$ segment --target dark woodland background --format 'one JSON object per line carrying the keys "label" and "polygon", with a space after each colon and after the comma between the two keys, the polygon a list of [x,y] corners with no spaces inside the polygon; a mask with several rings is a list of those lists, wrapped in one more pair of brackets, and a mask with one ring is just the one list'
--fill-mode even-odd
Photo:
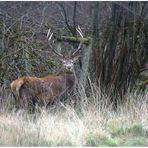
{"label": "dark woodland background", "polygon": [[[11,81],[25,75],[36,76],[44,76],[50,73],[55,73],[60,66],[58,59],[53,53],[49,46],[49,44],[46,36],[49,29],[58,37],[65,36],[78,38],[78,34],[76,29],[79,25],[83,34],[87,41],[83,46],[80,59],[76,66],[76,71],[79,82],[87,89],[89,86],[90,81],[101,87],[103,89],[109,90],[113,94],[118,94],[122,96],[124,94],[128,91],[141,92],[147,92],[148,76],[147,70],[148,68],[148,2],[88,2],[53,2],[27,2],[0,2],[0,85],[2,89],[9,90],[9,85]],[[59,43],[62,48],[61,52],[66,54],[78,46],[78,42],[62,42],[58,41],[54,43],[55,47]]]}

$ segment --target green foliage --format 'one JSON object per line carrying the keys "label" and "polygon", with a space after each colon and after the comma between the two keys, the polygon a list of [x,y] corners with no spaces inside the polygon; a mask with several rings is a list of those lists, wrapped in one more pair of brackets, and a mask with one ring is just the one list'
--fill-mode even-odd
{"label": "green foliage", "polygon": [[127,139],[127,141],[126,141],[121,145],[124,146],[135,146],[133,147],[138,146],[148,146],[148,142],[147,138],[143,137],[135,137]]}
{"label": "green foliage", "polygon": [[89,133],[86,138],[86,146],[99,146],[99,138],[95,135],[93,133]]}
{"label": "green foliage", "polygon": [[[94,135],[93,134],[89,134],[86,140],[86,146],[148,146],[148,140],[147,140],[148,138],[141,135],[141,136],[137,134],[137,136],[136,137],[130,136],[129,138],[129,136],[125,134],[124,137],[124,138],[119,134],[120,135],[116,135],[116,137],[107,139],[100,139]],[[137,130],[135,133],[136,135]]]}
{"label": "green foliage", "polygon": [[102,141],[104,140],[102,140],[99,145],[100,146],[120,146],[120,143],[118,139],[109,139],[107,140]]}
{"label": "green foliage", "polygon": [[141,137],[139,136],[143,136],[148,138],[148,131],[145,129],[142,128],[144,127],[140,124],[135,124],[126,130],[128,131],[127,132],[133,136],[137,137],[137,136]]}
{"label": "green foliage", "polygon": [[120,135],[120,136],[125,134],[126,130],[122,127],[118,127],[111,130],[111,132],[112,136],[115,137]]}

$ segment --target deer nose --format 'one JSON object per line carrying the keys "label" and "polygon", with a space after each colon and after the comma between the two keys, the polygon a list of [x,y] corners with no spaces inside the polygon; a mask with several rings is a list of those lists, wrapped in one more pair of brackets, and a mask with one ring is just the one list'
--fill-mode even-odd
{"label": "deer nose", "polygon": [[65,68],[70,71],[72,70],[72,65],[71,67],[70,65]]}
{"label": "deer nose", "polygon": [[67,69],[70,70],[73,68],[70,66],[68,66]]}

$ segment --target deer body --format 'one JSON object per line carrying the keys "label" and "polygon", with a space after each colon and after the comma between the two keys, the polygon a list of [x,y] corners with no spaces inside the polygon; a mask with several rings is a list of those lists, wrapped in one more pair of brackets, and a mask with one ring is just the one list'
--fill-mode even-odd
{"label": "deer body", "polygon": [[[74,52],[70,54],[67,56],[65,56],[60,53],[59,53],[53,49],[53,52],[57,55],[59,59],[62,63],[62,67],[61,68],[58,72],[57,74],[49,75],[46,76],[41,78],[35,77],[26,76],[19,78],[15,80],[10,84],[11,90],[15,96],[15,98],[19,101],[19,105],[23,108],[28,108],[29,105],[33,105],[33,107],[36,103],[40,104],[47,105],[51,103],[56,99],[54,98],[60,97],[68,90],[73,86],[75,81],[74,68],[74,64],[80,56],[79,54],[80,48],[81,50],[82,43],[80,43],[78,49]],[[53,33],[52,33],[48,40],[50,40]],[[81,33],[79,34],[83,37]],[[49,31],[48,34],[49,36]]]}
{"label": "deer body", "polygon": [[75,78],[73,73],[71,72],[68,73],[64,72],[57,75],[49,75],[45,77],[41,78],[35,77],[30,77],[28,76],[19,78],[19,79],[13,81],[10,86],[12,91],[17,98],[21,99],[20,102],[21,107],[26,108],[27,108],[29,104],[32,104],[37,103],[46,105],[51,102],[54,101],[54,98],[62,96],[65,92],[66,91],[71,88],[74,84],[74,82]]}
{"label": "deer body", "polygon": [[15,96],[15,97],[18,101],[21,108],[23,108],[27,109],[29,105],[34,106],[36,103],[45,105],[45,106],[51,103],[58,97],[62,97],[63,94],[68,90],[73,87],[75,80],[74,69],[74,65],[75,61],[80,57],[78,56],[70,57],[72,56],[68,57],[63,57],[59,60],[61,60],[63,64],[61,68],[58,72],[57,74],[52,75],[48,75],[42,78],[25,76],[17,79],[15,80],[10,84],[11,90]]}

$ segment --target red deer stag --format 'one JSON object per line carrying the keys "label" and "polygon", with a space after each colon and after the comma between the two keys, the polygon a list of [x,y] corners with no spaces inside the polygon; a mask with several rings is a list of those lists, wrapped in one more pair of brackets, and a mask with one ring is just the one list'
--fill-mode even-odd
{"label": "red deer stag", "polygon": [[[52,49],[54,53],[58,56],[60,61],[62,62],[62,66],[60,70],[55,74],[46,76],[41,78],[36,77],[32,77],[28,76],[21,77],[13,81],[10,85],[12,93],[14,94],[17,99],[18,97],[19,104],[21,108],[26,109],[31,105],[32,106],[34,106],[36,103],[45,105],[45,106],[49,104],[54,101],[55,98],[60,96],[61,95],[67,90],[71,88],[74,84],[75,79],[74,70],[74,64],[80,56],[79,52],[81,48],[82,44],[81,41],[77,49],[72,53],[68,56],[65,56]],[[50,40],[51,39],[51,35],[48,39]],[[81,37],[83,37],[81,33]]]}

